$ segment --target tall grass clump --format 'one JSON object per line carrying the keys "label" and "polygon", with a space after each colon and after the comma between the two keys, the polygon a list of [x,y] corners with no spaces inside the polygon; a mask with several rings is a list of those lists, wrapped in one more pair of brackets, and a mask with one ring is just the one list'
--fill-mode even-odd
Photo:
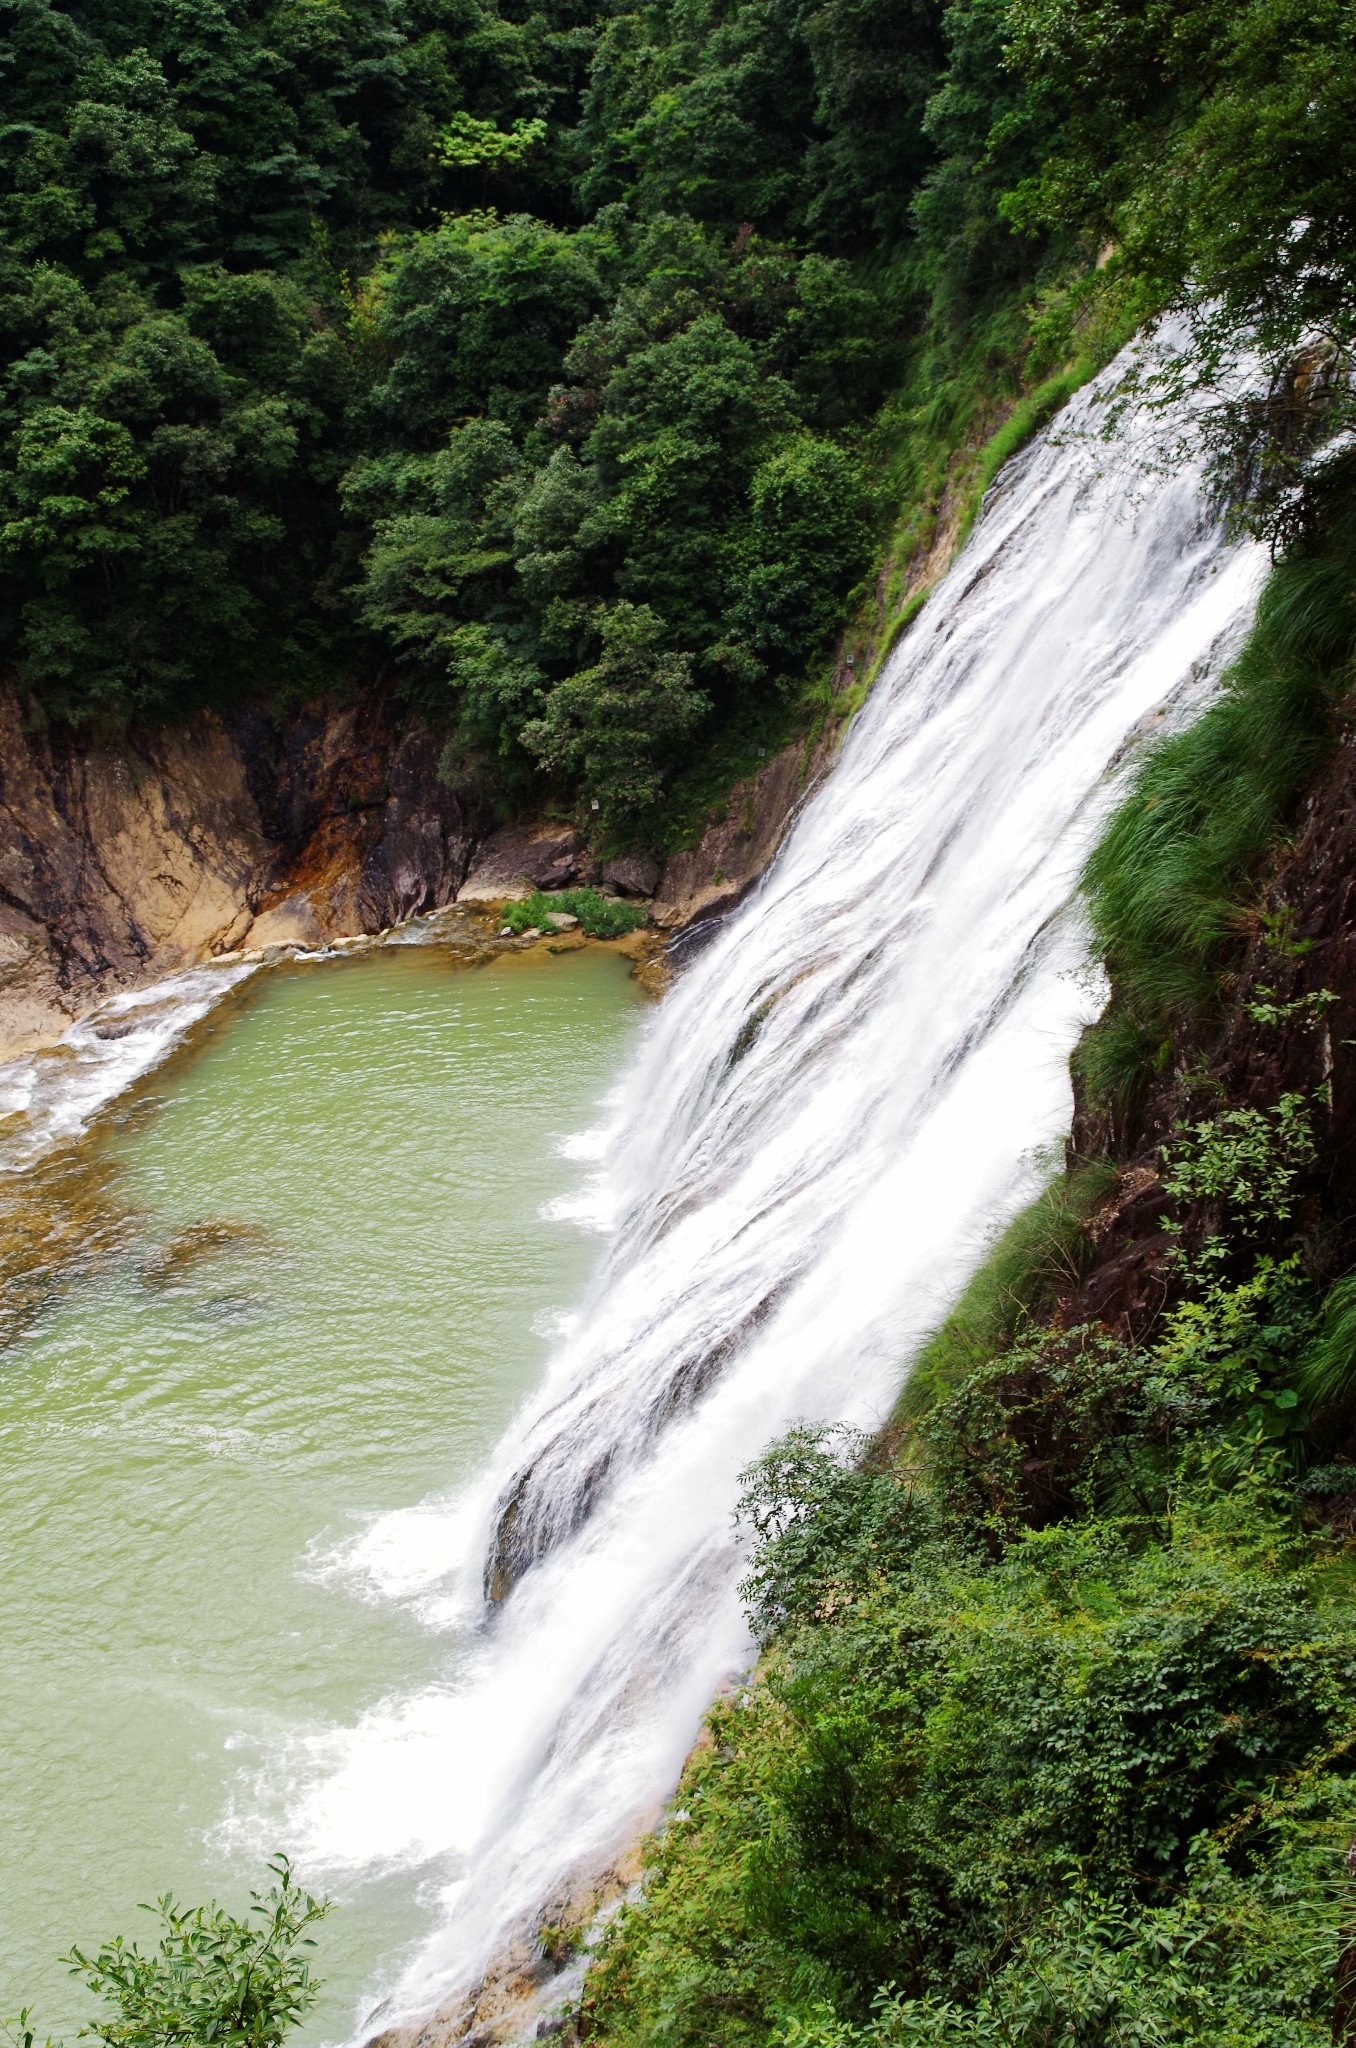
{"label": "tall grass clump", "polygon": [[1119,1037],[1102,1064],[1130,1069],[1150,1056],[1174,1027],[1207,1009],[1216,994],[1218,976],[1239,941],[1260,863],[1287,827],[1296,798],[1333,740],[1335,703],[1346,692],[1356,625],[1356,522],[1349,516],[1275,565],[1262,596],[1255,624],[1215,703],[1193,726],[1152,749],[1086,866],[1085,883],[1095,940],[1116,985]]}
{"label": "tall grass clump", "polygon": [[1356,1402],[1356,1274],[1340,1280],[1329,1292],[1313,1339],[1300,1361],[1299,1382],[1302,1394],[1314,1410],[1350,1410]]}
{"label": "tall grass clump", "polygon": [[923,1348],[901,1394],[898,1410],[900,1418],[917,1417],[983,1360],[1002,1350],[1021,1324],[1069,1293],[1081,1277],[1091,1249],[1086,1222],[1115,1185],[1118,1170],[1107,1160],[1085,1162],[1068,1175],[1061,1173],[995,1240],[951,1312]]}

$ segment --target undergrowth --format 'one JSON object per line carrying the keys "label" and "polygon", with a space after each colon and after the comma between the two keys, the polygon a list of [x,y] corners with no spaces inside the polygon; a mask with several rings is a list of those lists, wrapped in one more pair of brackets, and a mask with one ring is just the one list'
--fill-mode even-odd
{"label": "undergrowth", "polygon": [[563,913],[575,916],[586,936],[602,939],[615,939],[644,926],[649,920],[648,908],[604,896],[594,889],[585,887],[548,893],[535,889],[527,898],[505,905],[503,920],[509,930],[519,935],[531,929],[549,929],[548,919],[554,914]]}
{"label": "undergrowth", "polygon": [[[1350,1289],[1325,1305],[1291,1260],[1257,1252],[1241,1282],[1193,1266],[1183,1299],[1148,1344],[1035,1321],[1025,1307],[1080,1264],[1071,1241],[1091,1194],[1064,1210],[1047,1193],[1001,1241],[967,1296],[968,1337],[935,1352],[930,1397],[881,1441],[801,1428],[749,1472],[740,1516],[753,1544],[744,1597],[764,1657],[745,1690],[717,1704],[663,1831],[650,1843],[642,1893],[617,1916],[589,1976],[578,2022],[584,2040],[697,2048],[885,2048],[928,2041],[1023,2045],[1225,2042],[1239,2048],[1327,2042],[1352,1899],[1342,1863],[1356,1808],[1356,1603],[1332,1576],[1334,1540],[1313,1518],[1304,1380],[1333,1358],[1332,1329],[1350,1321]],[[1268,1161],[1271,1189],[1290,1190],[1302,1167],[1280,1149]],[[1200,1131],[1173,1142],[1183,1159],[1200,1158]],[[1240,1211],[1233,1250],[1248,1254],[1250,1223]]]}

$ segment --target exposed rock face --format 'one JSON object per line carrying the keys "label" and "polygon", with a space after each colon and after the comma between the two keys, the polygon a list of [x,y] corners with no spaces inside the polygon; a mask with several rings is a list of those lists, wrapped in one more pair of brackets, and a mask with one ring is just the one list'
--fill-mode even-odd
{"label": "exposed rock face", "polygon": [[239,938],[250,922],[249,905],[268,875],[270,848],[237,751],[220,720],[202,717],[177,733],[150,735],[138,745],[114,752],[58,753],[44,737],[24,734],[13,698],[0,699],[0,925],[5,957],[0,1049],[13,1050],[47,1038],[106,988],[171,971]]}
{"label": "exposed rock face", "polygon": [[[569,1971],[578,1960],[578,1942],[603,1908],[619,1899],[640,1878],[642,1834],[618,1855],[600,1866],[580,1867],[553,1896],[542,1901],[538,1914],[515,1929],[481,1980],[422,2021],[398,2022],[369,2037],[364,2048],[512,2048],[527,2041],[553,2038],[578,2039],[571,2024],[559,2016],[566,1994],[577,1989]],[[658,1824],[661,1815],[658,1809],[641,1822],[645,1830]]]}
{"label": "exposed rock face", "polygon": [[478,850],[473,866],[458,893],[459,902],[499,902],[527,897],[534,889],[555,890],[588,880],[592,868],[581,837],[575,829],[567,825],[508,826],[490,834]]}
{"label": "exposed rock face", "polygon": [[380,699],[349,707],[311,706],[279,726],[258,711],[230,720],[205,712],[181,726],[136,734],[113,748],[81,748],[23,729],[18,703],[0,695],[0,1058],[49,1040],[73,1017],[113,988],[151,981],[226,950],[277,941],[313,943],[341,933],[367,932],[452,900],[469,864],[474,838],[458,804],[436,779],[437,744],[425,728],[396,722]]}
{"label": "exposed rock face", "polygon": [[696,847],[661,862],[639,853],[599,862],[572,824],[553,822],[485,829],[437,779],[438,741],[381,691],[351,704],[309,704],[281,720],[258,705],[224,716],[208,711],[179,726],[136,732],[113,746],[90,746],[24,726],[15,696],[0,691],[0,1059],[51,1041],[75,1017],[114,989],[148,983],[226,951],[275,944],[317,945],[341,936],[372,932],[452,901],[488,903],[588,883],[634,899],[653,898],[656,925],[668,935],[733,907],[766,869],[798,804],[831,759],[837,727],[812,746],[789,746],[732,791],[724,813]]}
{"label": "exposed rock face", "polygon": [[772,860],[799,805],[829,765],[843,728],[834,724],[813,743],[795,743],[776,754],[757,774],[738,783],[731,792],[723,817],[708,828],[697,847],[674,855],[665,864],[654,895],[653,916],[661,929],[675,933],[701,919],[717,916],[734,907],[757,881]]}
{"label": "exposed rock face", "polygon": [[283,915],[314,918],[317,936],[377,930],[453,900],[470,862],[475,834],[457,799],[437,781],[438,741],[421,723],[403,721],[387,701],[368,699],[341,709],[309,705],[281,728],[259,711],[242,716],[235,728],[261,819],[283,858],[248,940],[256,945],[280,936]]}

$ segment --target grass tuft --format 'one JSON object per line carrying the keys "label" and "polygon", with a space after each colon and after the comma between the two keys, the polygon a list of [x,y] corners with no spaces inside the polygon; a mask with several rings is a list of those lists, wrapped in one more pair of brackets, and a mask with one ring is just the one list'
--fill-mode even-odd
{"label": "grass tuft", "polygon": [[1219,976],[1236,956],[1253,919],[1262,866],[1284,836],[1295,802],[1334,740],[1336,705],[1350,687],[1349,651],[1356,634],[1356,522],[1348,519],[1275,566],[1263,593],[1254,627],[1216,702],[1193,726],[1153,747],[1087,864],[1085,882],[1095,939],[1116,988],[1116,1007],[1079,1053],[1085,1076],[1104,1102],[1121,1102],[1157,1063],[1173,1031],[1207,1013],[1219,996]]}
{"label": "grass tuft", "polygon": [[1046,1309],[1078,1284],[1091,1251],[1086,1223],[1117,1183],[1117,1168],[1108,1161],[1090,1161],[1055,1179],[997,1238],[950,1314],[923,1348],[902,1391],[895,1415],[898,1420],[914,1419],[980,1365],[1004,1349],[1022,1322]]}

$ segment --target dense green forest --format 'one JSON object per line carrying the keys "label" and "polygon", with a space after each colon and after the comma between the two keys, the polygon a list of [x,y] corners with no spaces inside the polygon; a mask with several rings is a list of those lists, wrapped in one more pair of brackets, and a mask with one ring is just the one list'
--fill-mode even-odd
{"label": "dense green forest", "polygon": [[[1318,335],[1299,413],[1341,402],[1329,359],[1349,338],[1353,255],[1351,33],[1341,0],[1125,5],[1068,0],[668,0],[636,9],[565,0],[5,0],[0,58],[0,641],[32,717],[100,729],[263,696],[280,705],[387,673],[447,738],[446,770],[510,805],[588,798],[613,841],[673,835],[695,773],[732,774],[803,720],[833,640],[895,529],[915,536],[953,455],[1039,386],[1048,405],[1142,312],[1184,299],[1196,305],[1205,352],[1250,318],[1282,370],[1302,336]],[[1265,439],[1287,482],[1306,444],[1290,379]],[[1257,467],[1256,420],[1247,420],[1239,459]]]}

